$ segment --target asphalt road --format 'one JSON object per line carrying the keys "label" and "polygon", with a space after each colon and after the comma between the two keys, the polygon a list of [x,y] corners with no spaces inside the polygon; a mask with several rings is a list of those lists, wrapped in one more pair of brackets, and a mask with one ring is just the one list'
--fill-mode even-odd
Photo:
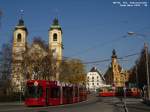
{"label": "asphalt road", "polygon": [[[89,96],[88,100],[80,103],[75,104],[63,105],[57,106],[39,107],[27,107],[22,104],[18,103],[0,103],[0,112],[124,112],[123,105],[123,104],[119,98],[113,97],[106,97],[102,98],[98,97],[91,95],[93,96]],[[147,105],[143,104],[138,100],[133,99],[129,99],[128,101],[127,99],[127,105],[129,112],[150,112],[150,106],[145,106]]]}
{"label": "asphalt road", "polygon": [[114,110],[114,105],[108,103],[107,105],[107,103],[103,103],[101,100],[101,98],[93,96],[89,96],[88,100],[80,103],[74,104],[63,105],[57,106],[40,107],[27,107],[22,104],[16,103],[6,103],[0,104],[0,112],[101,112],[99,111],[106,112],[117,112],[115,111]]}

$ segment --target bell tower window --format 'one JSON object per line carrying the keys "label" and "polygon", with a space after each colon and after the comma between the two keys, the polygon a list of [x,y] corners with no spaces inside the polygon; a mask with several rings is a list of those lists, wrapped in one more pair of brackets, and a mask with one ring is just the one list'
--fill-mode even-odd
{"label": "bell tower window", "polygon": [[57,41],[57,34],[55,32],[53,36],[53,41]]}
{"label": "bell tower window", "polygon": [[17,42],[21,42],[21,35],[20,32],[17,36]]}

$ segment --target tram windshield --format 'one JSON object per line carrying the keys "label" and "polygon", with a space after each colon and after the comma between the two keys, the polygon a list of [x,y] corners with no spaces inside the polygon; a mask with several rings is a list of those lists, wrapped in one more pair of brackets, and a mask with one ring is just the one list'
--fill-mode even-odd
{"label": "tram windshield", "polygon": [[42,92],[43,92],[42,86],[41,86],[27,85],[26,87],[26,91],[25,96],[28,98],[38,98],[42,96]]}

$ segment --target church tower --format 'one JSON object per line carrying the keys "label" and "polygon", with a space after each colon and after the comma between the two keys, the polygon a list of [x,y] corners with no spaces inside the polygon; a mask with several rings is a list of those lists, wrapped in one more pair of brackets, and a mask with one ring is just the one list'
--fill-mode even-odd
{"label": "church tower", "polygon": [[[56,64],[54,65],[56,65],[56,69],[58,70],[60,63],[62,59],[62,51],[63,47],[62,40],[62,31],[61,26],[60,26],[57,18],[56,17],[53,21],[52,25],[49,30],[49,49],[52,51],[54,59],[56,60]],[[60,73],[56,72],[55,80],[59,80],[59,74]]]}
{"label": "church tower", "polygon": [[27,36],[28,32],[27,29],[24,24],[24,20],[21,18],[18,23],[15,27],[13,34],[13,43],[12,56],[13,60],[12,69],[12,81],[11,81],[14,93],[15,92],[20,92],[22,86],[20,85],[22,84],[24,80],[23,75],[21,71],[22,71],[21,64],[23,60],[23,54],[26,50],[27,44],[26,46],[27,42]]}
{"label": "church tower", "polygon": [[112,54],[112,67],[115,68],[118,63],[117,62],[117,57],[115,49],[113,49]]}
{"label": "church tower", "polygon": [[20,19],[18,25],[16,25],[13,36],[13,53],[15,54],[19,54],[13,58],[17,59],[15,60],[22,60],[22,58],[21,54],[26,50],[27,38],[27,33],[28,35],[27,29],[24,24],[24,23],[23,19]]}
{"label": "church tower", "polygon": [[118,87],[121,87],[122,85],[122,81],[121,72],[122,68],[121,67],[117,61],[117,57],[115,49],[113,49],[112,54],[112,61],[111,65],[112,63],[112,68],[113,80],[113,84]]}

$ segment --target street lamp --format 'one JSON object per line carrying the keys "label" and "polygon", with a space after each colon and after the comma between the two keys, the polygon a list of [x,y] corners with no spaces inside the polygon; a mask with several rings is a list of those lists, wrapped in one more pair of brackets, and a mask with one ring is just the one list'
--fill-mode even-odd
{"label": "street lamp", "polygon": [[[148,46],[146,42],[144,42],[145,58],[146,58],[146,69],[147,83],[147,91],[148,93],[147,96],[148,94],[147,99],[148,100],[150,101],[150,86],[149,77],[149,73],[148,60]],[[128,32],[126,33],[130,36],[137,35],[143,37],[144,37],[144,35],[135,33],[136,32]]]}

